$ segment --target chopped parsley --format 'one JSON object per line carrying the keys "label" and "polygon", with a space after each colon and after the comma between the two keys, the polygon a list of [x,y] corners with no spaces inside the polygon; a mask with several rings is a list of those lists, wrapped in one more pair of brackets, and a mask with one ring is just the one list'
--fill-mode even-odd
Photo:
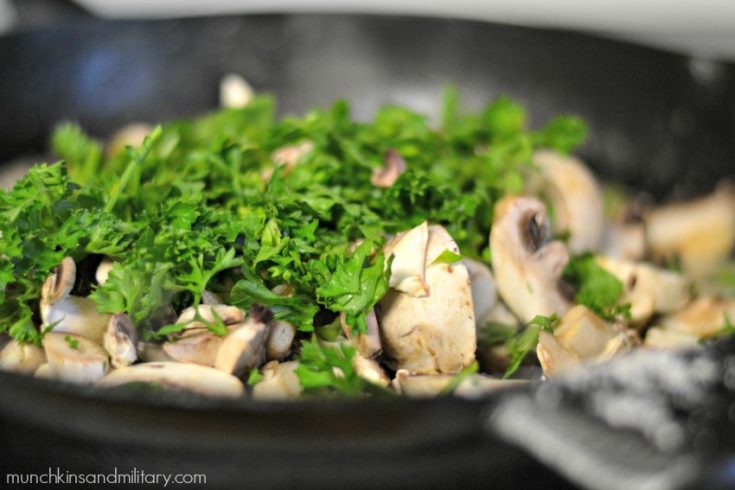
{"label": "chopped parsley", "polygon": [[599,265],[592,254],[583,254],[570,260],[563,273],[563,278],[576,287],[575,301],[589,308],[604,319],[612,320],[619,316],[630,318],[630,304],[620,305],[618,303],[624,289],[623,283],[612,274]]}
{"label": "chopped parsley", "polygon": [[510,339],[507,344],[510,355],[510,361],[502,378],[507,378],[516,372],[527,355],[537,347],[540,332],[543,330],[553,334],[554,329],[560,320],[556,314],[549,317],[537,315],[527,324],[525,329],[516,336]]}

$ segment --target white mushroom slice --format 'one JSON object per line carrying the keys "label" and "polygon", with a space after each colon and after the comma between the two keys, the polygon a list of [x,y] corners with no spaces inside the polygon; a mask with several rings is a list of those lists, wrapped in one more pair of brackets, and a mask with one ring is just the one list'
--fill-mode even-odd
{"label": "white mushroom slice", "polygon": [[396,372],[396,376],[392,382],[392,385],[399,394],[412,398],[428,398],[438,396],[449,384],[454,376],[446,374],[413,375],[405,369],[401,369]]}
{"label": "white mushroom slice", "polygon": [[487,318],[497,303],[497,290],[495,280],[490,270],[484,263],[466,258],[463,261],[467,268],[470,281],[473,302],[474,314],[478,329],[484,325]]}
{"label": "white mushroom slice", "polygon": [[361,355],[367,358],[373,358],[382,353],[382,346],[380,336],[380,332],[376,315],[373,308],[366,314],[367,333],[361,333],[355,336],[352,332],[352,328],[345,323],[345,314],[341,313],[339,318],[344,334],[357,349]]}
{"label": "white mushroom slice", "polygon": [[314,143],[309,140],[305,140],[297,144],[281,147],[272,154],[272,159],[275,164],[274,167],[265,169],[261,174],[262,181],[269,182],[277,166],[283,166],[283,175],[288,175],[299,163],[307,154],[311,153],[314,148]]}
{"label": "white mushroom slice", "polygon": [[643,344],[646,348],[671,350],[676,349],[682,349],[695,348],[699,346],[699,337],[682,331],[670,330],[659,327],[651,327],[647,332]]}
{"label": "white mushroom slice", "polygon": [[520,386],[527,385],[533,381],[522,379],[501,379],[493,378],[487,375],[475,373],[462,380],[453,393],[457,396],[468,399],[479,399],[484,397],[491,393]]}
{"label": "white mushroom slice", "polygon": [[192,363],[212,367],[215,365],[217,354],[223,343],[224,337],[218,336],[206,329],[198,328],[185,331],[183,335],[163,344],[163,350],[170,358],[179,362]]}
{"label": "white mushroom slice", "polygon": [[535,198],[509,196],[503,199],[495,206],[494,221],[490,237],[493,270],[499,293],[509,308],[524,322],[529,322],[537,315],[549,316],[553,314],[562,315],[568,310],[571,304],[562,294],[558,287],[562,272],[569,259],[568,253],[564,245],[558,241],[546,242],[549,233],[545,207]]}
{"label": "white mushroom slice", "polygon": [[97,268],[95,274],[95,278],[98,285],[102,285],[106,283],[109,277],[110,272],[114,265],[114,261],[108,258],[104,258],[100,263]]}
{"label": "white mushroom slice", "polygon": [[46,362],[46,358],[42,348],[34,344],[24,343],[20,343],[13,339],[7,343],[0,353],[0,369],[10,371],[28,374],[34,373],[38,367]]}
{"label": "white mushroom slice", "polygon": [[104,377],[109,367],[108,356],[104,349],[99,345],[80,335],[52,332],[45,335],[43,339],[43,344],[48,362],[56,378],[68,382],[82,384],[90,384],[95,383]]}
{"label": "white mushroom slice", "polygon": [[299,364],[294,361],[279,363],[273,361],[265,365],[262,370],[264,378],[252,388],[253,399],[264,400],[281,400],[296,399],[300,398],[303,389],[294,370]]}
{"label": "white mushroom slice", "polygon": [[642,260],[645,255],[646,249],[645,226],[641,223],[608,223],[606,229],[604,243],[602,249],[602,255],[617,259],[636,261]]}
{"label": "white mushroom slice", "polygon": [[145,362],[172,362],[176,360],[167,354],[163,348],[163,345],[151,342],[139,341],[136,346],[139,359]]}
{"label": "white mushroom slice", "polygon": [[398,234],[390,241],[386,245],[384,249],[386,260],[392,255],[391,271],[389,286],[394,289],[416,297],[424,297],[430,293],[425,279],[426,255],[429,238],[429,227],[425,221],[412,229]]}
{"label": "white mushroom slice", "polygon": [[233,306],[218,304],[208,304],[195,307],[189,307],[182,311],[176,322],[178,324],[185,324],[195,321],[196,314],[205,321],[211,323],[215,322],[219,317],[225,325],[232,325],[245,321],[246,313],[240,308]]}
{"label": "white mushroom slice", "polygon": [[205,289],[202,293],[202,297],[201,299],[203,304],[208,305],[222,305],[222,299],[216,294]]}
{"label": "white mushroom slice", "polygon": [[356,353],[353,358],[353,367],[357,375],[362,378],[373,384],[386,387],[390,384],[390,380],[383,369],[377,361],[364,357],[358,353]]}
{"label": "white mushroom slice", "polygon": [[265,322],[251,319],[246,323],[236,325],[224,339],[216,355],[214,367],[222,371],[239,376],[263,363],[265,358],[265,343],[269,333],[269,329]]}
{"label": "white mushroom slice", "polygon": [[255,91],[247,81],[240,75],[231,73],[226,75],[221,79],[219,87],[219,96],[220,106],[224,108],[229,108],[238,109],[246,107],[253,99],[255,95]]}
{"label": "white mushroom slice", "polygon": [[581,361],[577,355],[565,347],[557,340],[555,336],[545,331],[541,331],[539,335],[539,339],[536,351],[538,359],[547,378],[557,377],[578,368],[581,364]]}
{"label": "white mushroom slice", "polygon": [[34,377],[38,378],[49,379],[53,379],[56,377],[53,369],[50,364],[46,362],[42,364],[38,367],[34,373]]}
{"label": "white mushroom slice", "polygon": [[604,351],[609,341],[615,337],[615,331],[603,320],[585,306],[577,305],[572,308],[562,317],[558,326],[554,331],[554,335],[561,344],[582,359],[594,358]]}
{"label": "white mushroom slice", "polygon": [[128,146],[135,148],[140,147],[144,141],[145,137],[154,129],[149,124],[141,122],[134,122],[124,126],[117,131],[109,138],[106,150],[107,156],[113,156],[118,154]]}
{"label": "white mushroom slice", "polygon": [[287,357],[291,350],[296,331],[296,327],[286,322],[278,320],[272,323],[268,337],[266,341],[266,355],[267,359],[281,361]]}
{"label": "white mushroom slice", "polygon": [[729,300],[707,297],[696,299],[683,309],[669,316],[662,318],[660,324],[665,330],[686,333],[698,339],[706,338],[716,334],[722,329],[726,322],[726,318],[735,323],[735,300]]}
{"label": "white mushroom slice", "polygon": [[105,349],[110,355],[112,365],[117,368],[123,367],[134,363],[137,359],[137,351],[136,347],[137,335],[136,329],[129,317],[123,313],[118,313],[111,317],[106,331],[104,336],[103,345]]}
{"label": "white mushroom slice", "polygon": [[160,385],[165,388],[188,391],[208,396],[227,398],[236,398],[244,395],[244,386],[236,377],[212,368],[194,364],[171,362],[155,362],[138,364],[115,370],[103,378],[97,383],[98,387],[108,388],[135,383],[146,383]]}
{"label": "white mushroom slice", "polygon": [[580,160],[549,150],[537,151],[533,158],[534,164],[539,168],[542,182],[542,193],[546,195],[553,207],[553,228],[556,233],[569,232],[569,239],[567,243],[569,251],[576,254],[588,251],[597,251],[602,244],[604,225],[603,202],[601,190],[594,176]]}
{"label": "white mushroom slice", "polygon": [[696,276],[702,275],[715,269],[729,257],[735,244],[735,194],[731,189],[721,188],[712,195],[690,202],[670,205],[654,210],[646,218],[648,246],[656,256],[664,257],[675,254],[680,258],[684,270]]}
{"label": "white mushroom slice", "polygon": [[375,187],[387,188],[393,185],[398,178],[406,171],[406,162],[397,150],[391,148],[387,150],[384,156],[384,167],[374,169],[371,178],[371,182]]}
{"label": "white mushroom slice", "polygon": [[[399,370],[393,382],[393,387],[397,392],[410,398],[430,398],[443,394],[453,380],[454,375],[412,375],[404,370]],[[526,384],[527,380],[504,380],[492,378],[486,375],[476,374],[470,374],[462,380],[453,392],[457,396],[470,399],[476,399],[498,390]]]}
{"label": "white mushroom slice", "polygon": [[71,333],[83,336],[101,345],[110,315],[98,313],[95,302],[88,298],[71,296],[70,293],[74,285],[76,273],[76,265],[71,257],[66,257],[53,273],[48,277],[43,286],[40,307],[41,318],[44,326],[54,325],[53,331]]}
{"label": "white mushroom slice", "polygon": [[606,362],[614,357],[626,354],[636,347],[640,345],[640,340],[636,332],[632,331],[622,331],[609,340],[602,352],[594,359],[598,363]]}
{"label": "white mushroom slice", "polygon": [[[442,227],[433,225],[428,228],[428,243],[425,254],[425,280],[428,287],[428,296],[416,297],[391,288],[378,304],[377,312],[381,331],[381,339],[385,353],[395,369],[404,369],[417,374],[455,373],[472,363],[476,346],[476,333],[471,291],[466,266],[460,262],[452,264],[434,262],[445,249],[458,253],[457,245]],[[417,250],[413,253],[422,254],[422,250]]]}
{"label": "white mushroom slice", "polygon": [[691,284],[689,280],[681,274],[655,267],[649,264],[632,262],[613,259],[606,257],[597,257],[597,261],[600,266],[615,276],[623,283],[624,292],[619,301],[622,304],[631,303],[631,317],[633,325],[640,325],[644,323],[655,313],[666,313],[678,310],[689,301]]}

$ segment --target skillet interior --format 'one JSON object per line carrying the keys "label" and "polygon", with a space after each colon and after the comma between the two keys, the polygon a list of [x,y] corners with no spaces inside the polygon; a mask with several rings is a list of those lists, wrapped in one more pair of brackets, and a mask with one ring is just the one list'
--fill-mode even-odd
{"label": "skillet interior", "polygon": [[[352,102],[355,116],[366,119],[380,103],[402,103],[436,116],[442,85],[456,84],[467,107],[477,106],[495,95],[507,94],[523,103],[539,123],[557,113],[574,112],[588,120],[592,134],[582,153],[600,174],[661,196],[706,192],[723,176],[732,175],[735,142],[735,68],[719,65],[708,71],[679,56],[582,35],[449,20],[360,16],[287,16],[253,16],[149,22],[83,22],[49,30],[21,33],[0,39],[0,161],[43,150],[51,127],[61,119],[74,119],[99,137],[132,120],[156,121],[197,114],[216,106],[218,79],[227,72],[241,73],[259,90],[275,93],[282,113],[299,113],[342,96]],[[477,402],[446,400],[430,402],[327,402],[275,405],[246,402],[224,405],[172,395],[118,393],[99,398],[84,390],[0,373],[3,465],[43,471],[50,465],[78,471],[125,471],[136,465],[148,471],[204,471],[213,487],[233,485],[237,480],[265,486],[316,484],[339,486],[359,480],[362,484],[439,486],[494,481],[500,485],[542,481],[548,486],[563,484],[516,449],[483,435],[478,415],[493,399]]]}

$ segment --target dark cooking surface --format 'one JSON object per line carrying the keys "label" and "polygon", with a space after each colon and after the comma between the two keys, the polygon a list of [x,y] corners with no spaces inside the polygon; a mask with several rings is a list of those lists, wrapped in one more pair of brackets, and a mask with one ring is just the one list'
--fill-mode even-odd
{"label": "dark cooking surface", "polygon": [[[601,173],[660,195],[709,191],[720,177],[733,175],[735,151],[735,68],[695,64],[681,57],[580,35],[458,21],[356,16],[292,16],[237,17],[163,22],[100,23],[92,20],[50,30],[23,33],[0,39],[0,161],[43,150],[49,129],[60,119],[76,119],[89,131],[101,136],[131,120],[154,121],[199,113],[216,105],[218,79],[227,72],[242,73],[257,89],[276,93],[282,112],[301,112],[313,106],[324,106],[340,95],[350,100],[358,117],[368,117],[381,102],[398,102],[435,115],[442,85],[456,83],[468,108],[503,92],[522,101],[539,123],[559,112],[577,112],[590,122],[592,136],[582,152]],[[633,460],[637,475],[676,475],[663,483],[685,485],[695,476],[712,488],[729,469],[734,444],[728,408],[734,399],[725,378],[707,381],[706,392],[687,407],[673,405],[686,434],[683,445],[653,457],[659,449],[634,430],[613,429],[590,409],[585,393],[560,383],[556,405],[527,393],[473,402],[456,400],[347,403],[325,402],[292,405],[218,404],[193,398],[145,395],[140,399],[119,393],[101,399],[75,389],[0,373],[0,464],[2,471],[45,471],[50,466],[76,471],[129,471],[134,466],[147,471],[207,472],[210,488],[247,488],[323,486],[440,487],[473,486],[535,488],[565,487],[564,481],[504,440],[529,449],[534,456],[589,486],[590,478],[576,475],[566,459],[540,454],[523,434],[534,430],[554,434],[546,452],[565,455],[596,441],[585,465],[594,468],[611,459],[611,479],[591,479],[599,488],[636,488],[620,461]],[[516,420],[537,412],[536,423],[505,431],[494,425],[499,416],[521,406]],[[723,374],[731,342],[713,354]],[[717,432],[716,444],[705,443],[694,444],[702,432]],[[692,471],[668,473],[682,456]],[[630,450],[605,447],[613,439]],[[607,385],[591,381],[588,388],[604,390]],[[645,367],[655,379],[657,367]]]}

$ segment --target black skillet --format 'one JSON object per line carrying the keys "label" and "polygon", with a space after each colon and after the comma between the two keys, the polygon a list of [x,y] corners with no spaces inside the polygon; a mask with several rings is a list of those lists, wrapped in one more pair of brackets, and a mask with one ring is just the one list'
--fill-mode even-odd
{"label": "black skillet", "polygon": [[[280,15],[224,17],[170,21],[103,22],[90,19],[0,37],[0,161],[43,152],[51,129],[57,121],[73,119],[100,137],[132,120],[155,121],[198,114],[216,107],[219,78],[230,71],[243,75],[257,90],[275,93],[282,113],[299,113],[342,97],[351,101],[355,116],[366,119],[381,103],[396,102],[436,116],[442,86],[456,84],[467,107],[475,107],[500,94],[508,94],[530,108],[534,124],[558,113],[575,112],[588,120],[592,134],[581,153],[601,175],[646,190],[658,198],[707,192],[721,177],[732,176],[735,157],[735,67],[694,61],[681,56],[579,34],[450,20],[342,15]],[[690,456],[690,472],[668,472],[678,459],[666,455],[651,459],[651,445],[636,431],[612,429],[587,408],[584,395],[560,382],[552,403],[539,412],[550,416],[545,428],[507,430],[496,427],[508,400],[527,400],[526,413],[541,397],[532,389],[472,402],[453,399],[429,401],[314,401],[289,404],[229,403],[155,392],[99,394],[88,390],[0,373],[0,459],[3,472],[87,472],[206,473],[207,488],[368,487],[564,487],[572,484],[545,467],[549,465],[576,484],[598,488],[632,488],[628,483],[659,482],[666,488],[707,482],[707,486],[728,485],[734,434],[726,411],[733,397],[722,377],[706,386],[712,394],[683,409],[668,395],[687,428],[688,440],[675,452]],[[611,461],[620,463],[600,481],[574,469]],[[732,345],[723,345],[698,356],[713,356],[721,373]],[[703,428],[724,435],[702,449],[693,442]],[[569,444],[590,456],[581,463],[548,456],[574,454]],[[615,441],[616,451],[595,446],[591,441]],[[708,413],[689,423],[689,412],[696,409]],[[543,444],[532,442],[541,433],[552,434]],[[541,415],[519,420],[545,421]],[[554,450],[554,440],[567,443]]]}

